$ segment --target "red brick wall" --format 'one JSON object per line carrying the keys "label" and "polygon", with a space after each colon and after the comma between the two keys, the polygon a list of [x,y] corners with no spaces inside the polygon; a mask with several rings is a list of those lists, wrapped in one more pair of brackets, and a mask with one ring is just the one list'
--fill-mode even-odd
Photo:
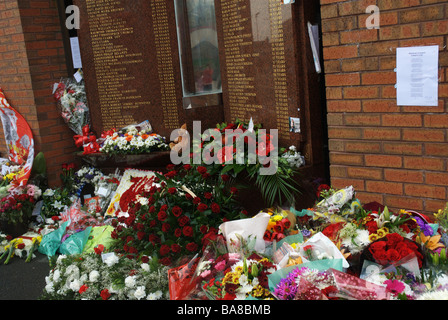
{"label": "red brick wall", "polygon": [[[61,118],[57,110],[56,104],[52,96],[52,85],[63,77],[67,77],[67,73],[61,29],[56,1],[52,0],[0,0],[1,17],[0,26],[0,52],[2,60],[0,67],[0,83],[11,105],[23,115],[32,128],[36,146],[36,153],[42,150],[47,161],[47,173],[50,185],[56,185],[60,183],[59,175],[62,164],[73,161],[73,152],[77,150],[73,142],[73,135]],[[4,150],[4,140],[1,136],[1,142]]]}
{"label": "red brick wall", "polygon": [[[444,206],[448,197],[448,113],[448,52],[446,47],[448,40],[448,0],[355,0],[347,1],[321,0],[322,32],[328,116],[331,182],[336,187],[354,186],[360,199],[364,202],[377,201],[395,209],[411,209],[431,214]],[[395,83],[396,47],[435,45],[440,45],[439,82],[439,107],[397,107]],[[380,8],[381,29],[368,30],[365,23],[369,15],[364,12],[369,5],[376,5]]]}

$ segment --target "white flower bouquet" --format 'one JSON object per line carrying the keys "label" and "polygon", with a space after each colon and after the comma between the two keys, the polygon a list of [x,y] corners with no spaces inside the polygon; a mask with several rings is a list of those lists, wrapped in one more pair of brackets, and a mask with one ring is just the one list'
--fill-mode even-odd
{"label": "white flower bouquet", "polygon": [[299,168],[304,165],[305,165],[305,160],[304,156],[302,156],[300,152],[298,152],[295,146],[290,146],[281,156],[281,158],[287,162],[290,166],[290,167],[295,169]]}
{"label": "white flower bouquet", "polygon": [[118,131],[110,132],[105,138],[99,151],[106,154],[134,154],[132,155],[150,153],[156,151],[164,151],[169,150],[169,146],[166,142],[165,138],[156,133],[152,133],[151,127],[147,128],[132,125]]}
{"label": "white flower bouquet", "polygon": [[169,298],[168,287],[168,267],[160,265],[157,261],[150,258],[142,261],[118,256],[114,253],[104,253],[97,249],[94,253],[68,256],[64,255],[59,256],[54,267],[46,278],[46,285],[41,300],[59,300],[63,299],[74,300],[160,300]]}

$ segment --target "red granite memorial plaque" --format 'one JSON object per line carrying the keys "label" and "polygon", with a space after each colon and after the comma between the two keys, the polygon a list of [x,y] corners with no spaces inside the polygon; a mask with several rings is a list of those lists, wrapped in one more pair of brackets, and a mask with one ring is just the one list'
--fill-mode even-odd
{"label": "red granite memorial plaque", "polygon": [[300,118],[297,76],[297,60],[296,50],[297,44],[294,38],[294,27],[292,19],[292,5],[283,5],[282,1],[274,0],[216,0],[218,33],[220,44],[222,69],[226,71],[222,74],[224,109],[226,118],[232,120],[239,119],[247,121],[252,117],[254,122],[263,124],[264,129],[279,129],[279,140],[287,144],[301,139],[300,133],[290,134],[290,117]]}
{"label": "red granite memorial plaque", "polygon": [[93,130],[98,134],[105,130],[122,127],[148,120],[156,132],[168,138],[172,130],[180,127],[184,121],[183,116],[182,99],[174,6],[173,1],[157,0],[75,0],[74,4],[79,7],[81,25],[78,31],[87,95],[91,114]]}

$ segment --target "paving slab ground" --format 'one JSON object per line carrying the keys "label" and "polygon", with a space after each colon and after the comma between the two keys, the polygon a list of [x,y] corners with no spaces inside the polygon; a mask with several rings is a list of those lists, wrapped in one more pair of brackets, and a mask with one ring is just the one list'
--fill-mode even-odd
{"label": "paving slab ground", "polygon": [[0,261],[0,300],[37,300],[41,295],[45,286],[45,278],[49,273],[51,268],[47,256],[36,252],[36,257],[30,262],[26,264],[25,259],[21,259],[14,256],[6,266]]}

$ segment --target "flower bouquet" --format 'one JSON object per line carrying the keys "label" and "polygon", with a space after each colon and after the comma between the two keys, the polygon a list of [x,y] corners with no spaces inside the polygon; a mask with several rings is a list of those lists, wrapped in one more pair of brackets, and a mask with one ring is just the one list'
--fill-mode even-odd
{"label": "flower bouquet", "polygon": [[[210,166],[211,174],[232,179],[246,180],[252,181],[261,193],[266,205],[270,207],[276,204],[282,205],[285,201],[293,203],[295,197],[299,192],[296,180],[294,176],[298,174],[298,168],[304,164],[304,159],[293,145],[290,149],[280,148],[275,147],[274,136],[260,130],[262,125],[250,123],[246,123],[237,119],[234,123],[219,123],[216,128],[212,130],[218,131],[221,137],[221,141],[215,141],[210,132],[206,132],[201,138],[203,142],[199,144],[200,152],[209,151],[210,157],[206,154],[202,160],[204,165]],[[259,174],[261,169],[270,165],[274,165],[276,170],[273,174],[267,175]],[[234,131],[234,136],[230,142],[226,134],[227,129]],[[199,151],[193,148],[193,154]],[[265,163],[268,159],[271,163]]]}
{"label": "flower bouquet", "polygon": [[21,236],[16,238],[9,242],[6,242],[1,253],[0,261],[5,258],[4,264],[8,264],[11,258],[14,256],[27,259],[24,261],[29,262],[35,257],[34,253],[37,249],[42,238],[41,234],[31,231],[29,231]]}
{"label": "flower bouquet", "polygon": [[12,188],[7,196],[0,200],[0,221],[3,231],[5,232],[9,231],[14,238],[26,232],[31,221],[32,213],[37,199],[39,199],[41,194],[40,188],[34,185],[29,184],[23,187]]}
{"label": "flower bouquet", "polygon": [[46,300],[145,300],[156,300],[167,299],[168,295],[168,268],[159,264],[157,260],[148,258],[144,261],[131,260],[118,256],[114,253],[104,253],[100,248],[94,253],[68,256],[60,255],[57,260],[55,266],[46,278],[46,285],[41,299]]}
{"label": "flower bouquet", "polygon": [[76,135],[83,136],[83,128],[90,125],[90,118],[85,89],[84,81],[78,82],[73,78],[64,78],[56,85],[55,83],[55,89],[53,93],[54,97],[58,102],[58,106],[60,110],[62,117],[71,130],[75,132]]}
{"label": "flower bouquet", "polygon": [[61,212],[65,211],[69,207],[73,201],[73,198],[67,188],[54,188],[56,189],[49,188],[43,192],[42,197],[43,203],[40,215],[44,221],[48,224],[52,224],[57,221],[59,221]]}
{"label": "flower bouquet", "polygon": [[274,296],[279,300],[326,300],[330,298],[330,294],[336,291],[335,283],[331,271],[315,269],[313,267],[300,265],[291,269],[291,271],[277,283],[273,292]]}
{"label": "flower bouquet", "polygon": [[185,165],[176,169],[172,164],[165,175],[155,173],[154,185],[149,185],[149,190],[136,190],[141,200],[133,203],[126,201],[128,209],[123,211],[114,222],[116,228],[113,236],[118,239],[121,247],[120,251],[129,256],[137,258],[145,255],[159,258],[161,263],[165,265],[174,265],[179,258],[195,255],[208,240],[216,237],[219,225],[224,221],[236,219],[241,215],[241,209],[235,199],[234,194],[230,192],[223,183],[215,185],[209,183],[207,176],[207,168],[201,166],[195,167]]}
{"label": "flower bouquet", "polygon": [[274,210],[274,209],[267,210],[267,212],[270,216],[269,222],[265,233],[263,237],[265,241],[279,241],[291,234],[295,233],[293,229],[295,222],[295,216],[289,211],[281,209]]}
{"label": "flower bouquet", "polygon": [[422,268],[424,261],[424,256],[418,244],[413,241],[402,236],[396,233],[391,233],[382,238],[375,241],[366,248],[361,256],[361,262],[362,264],[365,260],[375,262],[382,266],[396,266],[400,265],[416,256],[417,260],[418,268]]}
{"label": "flower bouquet", "polygon": [[247,257],[241,255],[237,253],[226,253],[215,258],[204,261],[198,267],[198,273],[202,283],[201,287],[207,298],[211,300],[235,300],[258,299],[274,299],[269,290],[268,276],[277,270],[278,267],[269,259],[254,253]]}

